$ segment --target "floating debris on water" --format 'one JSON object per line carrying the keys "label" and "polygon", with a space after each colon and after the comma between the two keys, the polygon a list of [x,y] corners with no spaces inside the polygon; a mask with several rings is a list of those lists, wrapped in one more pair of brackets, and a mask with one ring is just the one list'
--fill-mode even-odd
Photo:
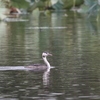
{"label": "floating debris on water", "polygon": [[26,19],[24,19],[12,18],[5,18],[4,21],[7,22],[12,22],[25,21],[30,21]]}
{"label": "floating debris on water", "polygon": [[30,28],[25,28],[28,29],[64,29],[68,27],[28,27]]}

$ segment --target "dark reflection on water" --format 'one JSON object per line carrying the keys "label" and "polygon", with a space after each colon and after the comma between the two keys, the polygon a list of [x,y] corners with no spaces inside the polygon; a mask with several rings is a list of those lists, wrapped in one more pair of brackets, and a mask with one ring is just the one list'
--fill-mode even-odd
{"label": "dark reflection on water", "polygon": [[[5,70],[0,70],[0,100],[12,100],[10,99],[17,100],[60,100],[95,100],[100,99],[100,92],[99,94],[100,88],[100,72],[99,68],[100,64],[99,57],[100,59],[100,41],[99,28],[96,26],[100,23],[96,23],[94,19],[88,20],[86,18],[79,14],[75,14],[72,12],[66,12],[68,13],[68,17],[63,17],[64,13],[58,13],[56,12],[51,14],[51,16],[45,16],[45,15],[41,13],[39,17],[35,18],[30,17],[30,21],[8,22],[0,22],[0,63],[1,69],[3,66]],[[24,66],[34,63],[43,63],[41,56],[42,51],[48,51],[53,54],[53,56],[48,58],[49,61],[54,68],[51,69],[44,72],[38,73],[31,72],[23,69]],[[8,67],[6,66],[11,66],[12,70],[6,70]],[[22,70],[15,70],[14,71],[15,67],[19,69],[21,69]],[[22,65],[22,69],[21,68]]]}

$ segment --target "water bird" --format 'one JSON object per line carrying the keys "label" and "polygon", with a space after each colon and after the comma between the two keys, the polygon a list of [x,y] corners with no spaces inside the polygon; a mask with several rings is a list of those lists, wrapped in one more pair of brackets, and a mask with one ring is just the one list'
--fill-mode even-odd
{"label": "water bird", "polygon": [[37,72],[44,71],[50,69],[50,64],[47,59],[47,56],[51,56],[53,55],[47,52],[43,52],[42,54],[42,58],[43,58],[45,64],[34,64],[24,67],[27,68],[29,69],[27,70],[31,70]]}

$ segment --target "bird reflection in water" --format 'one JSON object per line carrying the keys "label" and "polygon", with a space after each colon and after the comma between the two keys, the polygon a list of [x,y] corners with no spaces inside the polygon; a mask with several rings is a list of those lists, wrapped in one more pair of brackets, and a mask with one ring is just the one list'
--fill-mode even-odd
{"label": "bird reflection in water", "polygon": [[44,72],[43,77],[43,84],[46,88],[49,84],[49,80],[50,74],[50,68],[49,68]]}
{"label": "bird reflection in water", "polygon": [[43,72],[43,85],[45,86],[49,85],[49,81],[50,69],[51,68],[50,64],[47,59],[47,56],[51,56],[53,55],[47,52],[43,52],[42,54],[42,58],[43,58],[45,64],[32,64],[28,66],[24,67],[27,68],[25,69],[32,72],[39,73]]}

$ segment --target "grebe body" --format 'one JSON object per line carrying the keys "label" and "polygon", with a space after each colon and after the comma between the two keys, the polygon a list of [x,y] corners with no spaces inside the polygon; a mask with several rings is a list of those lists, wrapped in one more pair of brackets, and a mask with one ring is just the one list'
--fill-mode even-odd
{"label": "grebe body", "polygon": [[42,58],[43,58],[45,64],[32,64],[28,66],[25,67],[29,70],[31,70],[37,72],[42,71],[46,71],[44,70],[50,69],[50,64],[47,59],[47,56],[51,56],[53,55],[47,52],[43,52],[42,54]]}

